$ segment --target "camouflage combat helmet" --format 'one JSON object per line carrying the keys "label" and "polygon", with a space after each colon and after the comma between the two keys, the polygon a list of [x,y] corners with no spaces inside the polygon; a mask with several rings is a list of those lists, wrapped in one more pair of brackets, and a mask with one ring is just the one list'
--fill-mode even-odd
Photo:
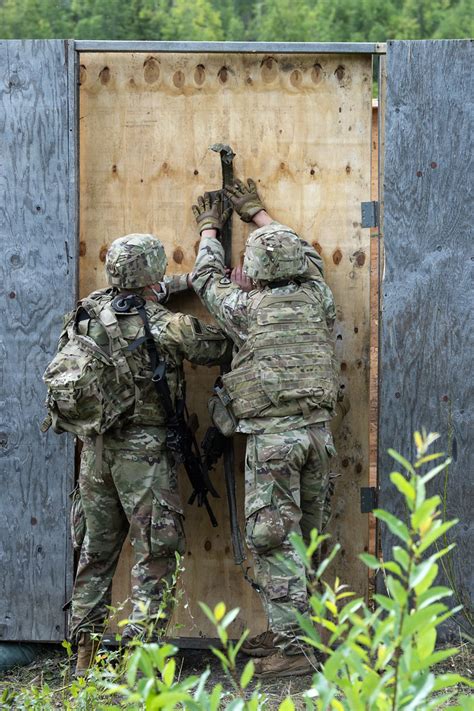
{"label": "camouflage combat helmet", "polygon": [[244,273],[252,279],[260,281],[271,281],[290,278],[302,274],[306,269],[306,262],[302,244],[295,232],[278,224],[269,224],[254,231],[249,235],[246,245],[243,267]]}
{"label": "camouflage combat helmet", "polygon": [[130,234],[115,240],[107,251],[105,266],[109,285],[129,289],[140,288],[160,281],[163,277],[167,264],[167,258],[162,244],[159,239],[149,234]]}

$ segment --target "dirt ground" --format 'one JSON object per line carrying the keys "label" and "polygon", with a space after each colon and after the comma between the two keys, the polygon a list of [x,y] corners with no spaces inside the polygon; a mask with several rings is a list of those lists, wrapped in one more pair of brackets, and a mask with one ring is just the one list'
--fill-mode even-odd
{"label": "dirt ground", "polygon": [[[65,682],[65,670],[69,664],[64,648],[54,645],[45,648],[41,655],[29,665],[12,669],[0,676],[0,699],[4,688],[16,689],[47,684],[52,689],[64,688]],[[283,699],[290,695],[297,710],[304,709],[303,693],[311,686],[311,675],[292,678],[256,681],[249,686],[250,693],[259,682],[261,691],[267,696],[268,700],[265,708],[271,711],[276,710]],[[209,688],[220,682],[226,690],[231,691],[231,685],[223,672],[219,661],[210,651],[183,649],[178,654],[177,674],[181,677],[202,673],[206,668],[210,668],[211,672],[208,682]],[[445,662],[436,669],[437,673],[452,672],[459,673],[468,678],[474,678],[474,650],[465,643],[460,648],[459,654],[451,661]],[[240,655],[238,662],[238,671],[242,671],[249,658]],[[468,688],[457,688],[458,693],[468,693]],[[70,665],[74,665],[75,659],[71,658]],[[0,708],[8,707],[0,703]],[[63,708],[61,703],[57,708]]]}

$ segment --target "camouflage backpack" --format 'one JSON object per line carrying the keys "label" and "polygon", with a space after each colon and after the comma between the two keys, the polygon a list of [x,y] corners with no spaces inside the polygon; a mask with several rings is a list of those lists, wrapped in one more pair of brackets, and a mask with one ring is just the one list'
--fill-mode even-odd
{"label": "camouflage backpack", "polygon": [[[45,371],[43,379],[48,388],[46,404],[49,412],[49,423],[56,432],[68,431],[82,437],[102,434],[115,424],[120,417],[133,409],[135,401],[135,386],[133,374],[126,354],[127,342],[122,336],[116,316],[109,302],[98,303],[92,296],[79,302],[76,310],[67,321],[61,337],[59,350]],[[81,331],[81,322],[87,319],[95,319],[103,329],[107,345],[103,346]]]}

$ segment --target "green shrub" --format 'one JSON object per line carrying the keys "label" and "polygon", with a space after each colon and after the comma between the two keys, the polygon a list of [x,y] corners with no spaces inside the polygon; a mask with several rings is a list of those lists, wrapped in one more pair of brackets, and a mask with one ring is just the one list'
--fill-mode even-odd
{"label": "green shrub", "polygon": [[[314,589],[310,599],[312,613],[309,618],[299,615],[300,624],[305,633],[304,640],[326,656],[322,669],[315,674],[311,690],[307,694],[307,709],[366,711],[434,709],[447,702],[454,693],[445,691],[461,683],[471,683],[456,673],[435,675],[433,666],[457,654],[457,648],[436,650],[437,629],[442,622],[457,612],[460,608],[449,609],[443,600],[453,594],[451,589],[435,584],[438,573],[438,561],[452,550],[453,544],[439,550],[434,545],[458,520],[442,521],[440,515],[441,500],[439,496],[426,497],[426,484],[449,464],[449,458],[421,475],[422,467],[443,457],[440,453],[429,454],[428,449],[439,435],[416,432],[414,437],[417,453],[413,465],[393,449],[388,451],[402,470],[390,473],[391,480],[406,502],[407,520],[403,521],[385,510],[379,509],[373,513],[401,542],[392,549],[393,560],[381,562],[370,554],[361,554],[360,558],[371,570],[382,568],[388,595],[374,594],[377,607],[373,612],[363,598],[356,598],[337,578],[333,585],[323,581],[321,594]],[[315,571],[312,561],[325,536],[313,531],[310,545],[306,547],[301,538],[294,536],[293,543],[308,570],[310,579],[320,579],[338,549],[337,545]],[[471,700],[466,697],[450,708],[472,708]]]}

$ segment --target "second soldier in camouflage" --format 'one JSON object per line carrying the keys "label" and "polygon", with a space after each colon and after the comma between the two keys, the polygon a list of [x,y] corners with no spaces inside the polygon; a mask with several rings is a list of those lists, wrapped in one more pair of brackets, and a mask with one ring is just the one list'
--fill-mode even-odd
{"label": "second soldier in camouflage", "polygon": [[249,292],[225,276],[224,257],[217,230],[208,228],[202,217],[220,209],[219,201],[211,205],[208,194],[193,207],[201,234],[201,242],[193,273],[193,286],[205,305],[235,344],[231,372],[223,377],[225,390],[238,421],[237,431],[247,434],[245,481],[246,538],[255,558],[256,580],[269,621],[269,631],[247,642],[245,652],[264,658],[255,664],[257,676],[289,676],[311,672],[314,659],[298,639],[299,629],[294,610],[305,614],[308,608],[305,568],[289,542],[290,533],[302,533],[306,540],[312,528],[324,528],[328,514],[326,503],[329,483],[330,460],[335,453],[329,422],[333,416],[337,395],[337,370],[331,333],[335,319],[335,308],[332,294],[324,279],[321,259],[312,247],[298,237],[292,229],[272,220],[264,209],[252,180],[246,185],[239,181],[227,191],[235,209],[245,222],[252,222],[258,227],[247,239],[243,270],[254,286]]}
{"label": "second soldier in camouflage", "polygon": [[[155,619],[162,606],[164,589],[171,584],[176,564],[176,553],[184,553],[183,511],[179,496],[174,455],[166,446],[167,419],[165,409],[153,385],[150,359],[144,336],[144,325],[135,307],[124,313],[117,313],[123,349],[128,349],[135,391],[133,406],[103,435],[84,438],[79,479],[80,494],[73,502],[73,542],[80,553],[72,600],[71,636],[79,642],[77,673],[84,674],[97,647],[90,634],[103,632],[111,600],[112,579],[124,540],[128,532],[133,547],[134,563],[132,570],[132,611],[123,638],[127,639],[140,632],[148,621]],[[161,242],[152,235],[134,234],[115,240],[107,252],[106,269],[109,287],[92,293],[88,298],[94,302],[98,313],[110,309],[112,301],[119,295],[136,294],[143,297],[151,334],[166,363],[166,375],[173,403],[183,396],[184,385],[183,360],[205,365],[229,361],[228,341],[220,330],[199,321],[195,317],[169,311],[157,301],[157,283],[161,281],[166,267],[166,257]],[[90,318],[79,322],[80,333],[97,344],[107,347],[108,334],[96,319]]]}

